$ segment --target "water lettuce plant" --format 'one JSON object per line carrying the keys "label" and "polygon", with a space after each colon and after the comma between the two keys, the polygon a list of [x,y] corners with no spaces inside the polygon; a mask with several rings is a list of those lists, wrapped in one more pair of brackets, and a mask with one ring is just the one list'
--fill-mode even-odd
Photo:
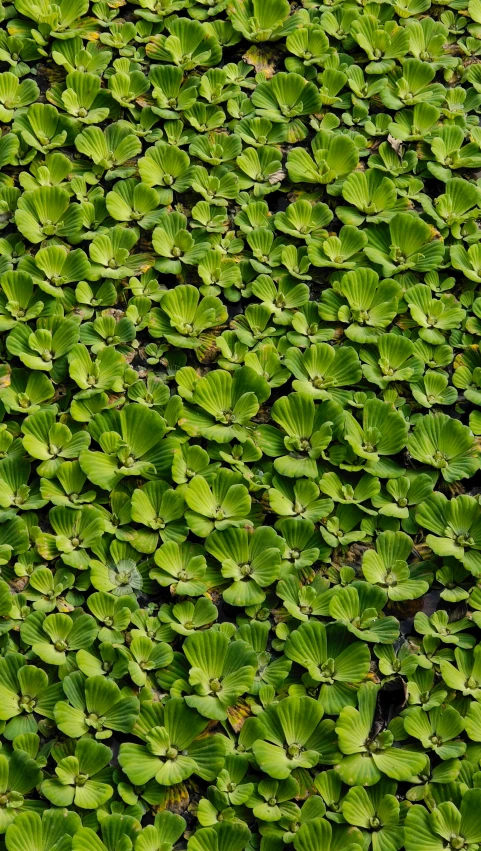
{"label": "water lettuce plant", "polygon": [[4,0],[0,5],[0,531],[0,851],[283,851],[477,851],[481,843],[481,582],[481,137],[480,0],[388,0],[382,3],[329,0]]}

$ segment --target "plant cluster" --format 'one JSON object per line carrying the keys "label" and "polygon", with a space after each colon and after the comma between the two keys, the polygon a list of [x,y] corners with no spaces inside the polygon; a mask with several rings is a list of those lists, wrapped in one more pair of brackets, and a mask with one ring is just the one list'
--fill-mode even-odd
{"label": "plant cluster", "polygon": [[481,843],[481,235],[481,0],[301,0],[15,0],[0,6],[0,578],[0,850],[21,851],[283,851],[477,851]]}

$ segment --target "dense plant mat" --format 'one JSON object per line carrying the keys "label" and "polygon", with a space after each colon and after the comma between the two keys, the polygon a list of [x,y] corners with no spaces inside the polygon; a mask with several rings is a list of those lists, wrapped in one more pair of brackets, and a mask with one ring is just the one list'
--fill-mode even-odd
{"label": "dense plant mat", "polygon": [[0,8],[0,337],[0,850],[13,851],[283,851],[476,851],[481,843],[481,476],[481,229],[481,0],[319,3],[315,0],[111,0],[16,0]]}

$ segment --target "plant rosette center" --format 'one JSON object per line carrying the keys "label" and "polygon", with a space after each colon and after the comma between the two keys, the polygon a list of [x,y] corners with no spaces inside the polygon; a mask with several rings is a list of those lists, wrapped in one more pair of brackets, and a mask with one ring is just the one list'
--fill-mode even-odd
{"label": "plant rosette center", "polygon": [[105,718],[94,713],[90,713],[85,717],[86,725],[98,731],[103,729],[104,721],[105,723]]}
{"label": "plant rosette center", "polygon": [[298,759],[301,755],[304,749],[298,744],[295,743],[290,745],[286,748],[286,754],[289,759]]}
{"label": "plant rosette center", "polygon": [[0,808],[13,808],[11,809],[21,808],[24,802],[24,797],[19,793],[15,791],[11,791],[0,794]]}
{"label": "plant rosette center", "polygon": [[19,698],[18,703],[19,708],[23,711],[31,714],[34,710],[36,705],[36,699],[28,695],[24,695]]}

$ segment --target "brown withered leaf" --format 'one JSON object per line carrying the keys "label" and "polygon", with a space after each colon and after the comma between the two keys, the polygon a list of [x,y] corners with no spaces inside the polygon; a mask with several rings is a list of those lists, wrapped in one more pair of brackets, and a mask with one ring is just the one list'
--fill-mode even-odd
{"label": "brown withered leaf", "polygon": [[373,723],[369,736],[370,740],[374,738],[388,726],[390,722],[406,705],[408,696],[406,682],[399,676],[391,679],[386,680],[377,693],[377,697],[376,706]]}
{"label": "brown withered leaf", "polygon": [[393,149],[400,158],[402,155],[402,141],[396,139],[388,133],[387,140]]}
{"label": "brown withered leaf", "polygon": [[204,364],[208,364],[214,362],[219,352],[219,350],[216,344],[216,333],[212,331],[199,335],[199,339],[201,340],[201,344],[196,351],[197,356],[199,361]]}
{"label": "brown withered leaf", "polygon": [[250,707],[247,702],[241,699],[233,706],[227,708],[228,720],[234,732],[239,733],[243,726],[246,719],[252,714]]}
{"label": "brown withered leaf", "polygon": [[282,169],[279,169],[268,177],[268,182],[272,185],[279,182],[282,182],[286,176],[286,172],[281,168]]}
{"label": "brown withered leaf", "polygon": [[63,598],[58,597],[57,600],[57,604],[59,612],[63,613],[67,613],[71,612],[75,610],[75,606],[69,603]]}
{"label": "brown withered leaf", "polygon": [[56,389],[52,401],[55,402],[62,398],[66,395],[66,389],[63,385],[59,385]]}
{"label": "brown withered leaf", "polygon": [[255,69],[256,73],[262,72],[267,80],[272,78],[275,72],[277,62],[280,58],[278,49],[266,43],[261,45],[252,45],[243,56],[244,61],[248,64],[252,65]]}
{"label": "brown withered leaf", "polygon": [[29,580],[28,576],[20,577],[16,579],[12,580],[10,584],[12,589],[16,593],[22,593],[27,585]]}
{"label": "brown withered leaf", "polygon": [[162,787],[162,791],[161,798],[158,805],[153,808],[155,812],[160,812],[164,810],[168,810],[174,813],[181,814],[187,810],[190,802],[190,796],[185,783],[181,783],[170,787]]}
{"label": "brown withered leaf", "polygon": [[136,99],[136,104],[142,108],[149,107],[156,104],[155,100],[144,95],[137,98]]}

